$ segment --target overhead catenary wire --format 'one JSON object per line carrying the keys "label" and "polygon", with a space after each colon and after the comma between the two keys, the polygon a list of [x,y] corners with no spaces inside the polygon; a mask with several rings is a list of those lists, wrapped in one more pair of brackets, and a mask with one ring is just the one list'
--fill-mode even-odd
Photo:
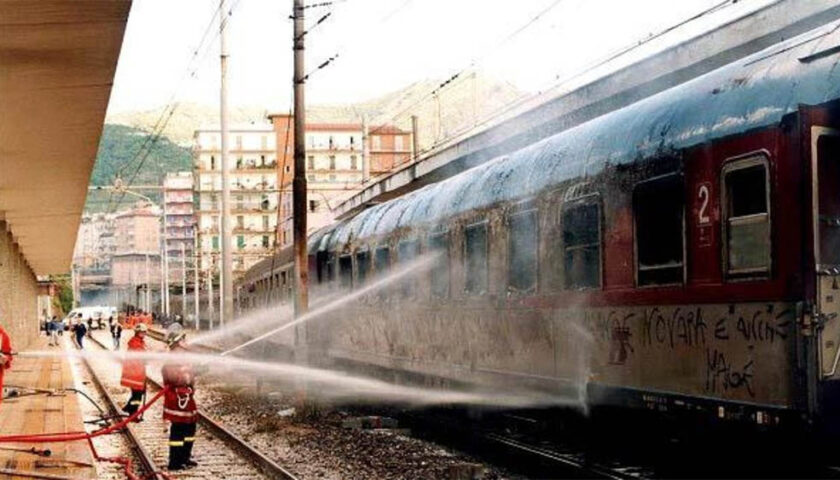
{"label": "overhead catenary wire", "polygon": [[554,0],[525,23],[517,28],[501,39],[489,50],[476,59],[471,60],[470,64],[460,69],[435,87],[428,93],[424,95],[407,107],[402,110],[385,122],[380,122],[380,126],[372,130],[369,135],[375,134],[381,131],[387,125],[409,112],[422,103],[438,94],[445,88],[452,84],[466,72],[485,59],[504,45],[532,26],[542,18],[549,12],[567,0]]}
{"label": "overhead catenary wire", "polygon": [[[550,89],[556,88],[584,75],[617,59],[669,33],[701,18],[719,11],[740,1],[741,0],[723,0],[704,10],[644,38],[633,42],[609,54],[567,77],[560,80],[552,80]],[[543,88],[541,90],[532,94],[527,94],[500,108],[493,111],[482,120],[445,138],[437,140],[430,146],[420,151],[418,155],[424,154],[435,149],[439,145],[455,137],[464,135],[485,125],[494,119],[543,94]],[[445,86],[451,86],[456,80],[453,75],[411,105],[394,115],[386,122],[381,124],[379,128],[400,118],[429,99],[439,95]],[[507,37],[502,43],[512,38],[534,22],[530,22],[525,26],[517,30]],[[459,75],[469,69],[465,69],[455,74]],[[375,129],[371,134],[376,133],[379,129]],[[544,10],[537,17],[544,15]]]}
{"label": "overhead catenary wire", "polygon": [[[155,146],[162,136],[171,119],[181,103],[175,100],[185,80],[196,76],[198,70],[203,64],[212,45],[221,33],[221,28],[214,34],[201,57],[199,55],[214,24],[220,18],[222,23],[221,27],[224,28],[241,0],[236,0],[227,12],[221,13],[221,4],[215,7],[214,12],[208,25],[205,29],[198,46],[193,51],[184,73],[179,80],[172,94],[151,131],[133,158],[120,167],[117,174],[118,179],[127,166],[133,164],[139,157],[139,162],[127,183],[129,186],[138,175]],[[122,191],[116,205],[120,205],[125,197],[125,191]],[[114,207],[110,203],[107,212],[112,214]]]}

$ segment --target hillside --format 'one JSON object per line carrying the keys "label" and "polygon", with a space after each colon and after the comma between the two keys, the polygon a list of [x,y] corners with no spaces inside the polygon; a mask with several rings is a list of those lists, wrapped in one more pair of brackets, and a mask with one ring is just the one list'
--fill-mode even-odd
{"label": "hillside", "polygon": [[[410,115],[417,115],[419,120],[419,141],[421,149],[429,147],[437,141],[470,127],[523,95],[509,84],[500,83],[476,74],[465,74],[442,90],[438,96],[430,96],[431,92],[441,84],[442,80],[423,80],[367,101],[337,105],[310,105],[307,110],[308,122],[336,123],[341,122],[360,122],[361,115],[367,115],[373,125],[392,123],[406,130],[410,129]],[[181,103],[166,126],[165,135],[179,145],[187,146],[191,144],[194,130],[201,126],[218,123],[218,107],[213,105],[201,105],[193,103]],[[119,124],[150,131],[158,120],[161,109],[110,114],[107,123]],[[263,107],[231,107],[231,123],[264,122],[268,113]]]}
{"label": "hillside", "polygon": [[[89,186],[112,186],[118,174],[126,181],[130,180],[139,165],[137,154],[147,137],[144,131],[124,125],[105,124]],[[148,184],[157,185],[161,183],[161,178],[168,172],[191,170],[191,155],[189,149],[178,145],[165,137],[161,137],[148,156],[132,182],[133,185]],[[92,191],[87,195],[86,212],[98,212],[107,208],[112,195],[105,191]],[[137,202],[137,197],[126,195],[123,204]],[[160,196],[155,191],[143,191],[142,193],[156,199]],[[119,171],[123,164],[127,167]]]}

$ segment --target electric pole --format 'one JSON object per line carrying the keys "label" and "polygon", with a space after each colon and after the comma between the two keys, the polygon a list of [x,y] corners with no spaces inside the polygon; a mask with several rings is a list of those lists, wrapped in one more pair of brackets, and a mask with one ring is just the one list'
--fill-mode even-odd
{"label": "electric pole", "polygon": [[[295,284],[296,292],[294,306],[295,316],[300,318],[308,309],[308,263],[307,240],[307,189],[305,155],[305,116],[304,83],[305,70],[304,57],[304,11],[303,0],[293,0],[293,15],[294,19],[293,38],[294,62],[294,167],[293,190],[293,237],[295,256],[294,270],[296,279]],[[295,342],[297,346],[306,346],[305,327],[298,324],[295,328]]]}
{"label": "electric pole", "polygon": [[[194,285],[194,315],[195,329],[199,331],[200,301],[200,281],[198,264],[199,264],[198,250],[197,239],[196,241],[197,236],[193,236],[193,250],[192,254]],[[193,228],[197,229],[197,225]]]}
{"label": "electric pole", "polygon": [[226,0],[220,0],[220,57],[221,77],[220,100],[221,149],[222,210],[221,214],[222,230],[221,239],[222,261],[220,301],[221,305],[219,326],[223,326],[225,322],[233,320],[232,300],[233,292],[232,283],[233,277],[232,273],[231,228],[230,215],[229,152],[228,109],[227,86],[227,62],[228,58],[227,33],[227,26],[228,14],[226,6]]}
{"label": "electric pole", "polygon": [[185,244],[181,241],[181,253],[182,267],[181,271],[182,281],[182,293],[181,297],[182,303],[182,322],[186,323],[187,315],[187,303],[186,280],[186,263]]}

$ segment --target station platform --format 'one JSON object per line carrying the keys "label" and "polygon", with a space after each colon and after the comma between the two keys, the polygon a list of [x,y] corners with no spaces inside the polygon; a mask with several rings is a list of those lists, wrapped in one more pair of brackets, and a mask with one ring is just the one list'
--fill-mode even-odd
{"label": "station platform", "polygon": [[[87,442],[77,441],[68,443],[30,444],[0,444],[0,479],[89,479],[96,478],[96,469],[93,457]],[[56,395],[38,394],[30,395],[31,392],[21,391],[21,396],[4,398],[0,406],[0,435],[32,434],[62,432],[76,432],[85,430],[78,395],[71,392]],[[38,358],[15,357],[12,368],[5,372],[4,383],[7,394],[17,386],[38,389],[65,389],[74,387],[74,378],[70,363],[67,359],[58,357]],[[40,336],[26,350],[59,350],[63,347],[49,347],[47,337]],[[48,448],[53,453],[48,458],[28,452],[33,446],[40,449]]]}

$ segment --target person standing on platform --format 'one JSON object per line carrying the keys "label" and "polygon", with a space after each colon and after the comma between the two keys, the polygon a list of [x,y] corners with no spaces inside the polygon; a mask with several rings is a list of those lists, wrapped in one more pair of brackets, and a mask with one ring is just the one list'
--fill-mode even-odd
{"label": "person standing on platform", "polygon": [[[130,415],[134,414],[141,406],[146,389],[146,380],[145,363],[142,359],[130,358],[122,363],[123,365],[120,385],[130,388],[131,394],[128,402],[122,409]],[[127,348],[129,353],[134,352],[143,352],[148,351],[144,340],[147,330],[146,324],[138,324],[135,328],[135,335],[129,340]]]}
{"label": "person standing on platform", "polygon": [[12,352],[11,341],[9,336],[0,323],[0,403],[2,403],[3,379],[5,370],[11,368],[12,362]]}
{"label": "person standing on platform", "polygon": [[[163,413],[164,420],[171,422],[169,440],[169,470],[179,470],[198,465],[190,458],[196,436],[197,407],[194,395],[194,373],[192,367],[183,360],[177,363],[170,363],[163,366],[162,371],[164,386],[167,390],[165,394]],[[167,330],[166,340],[171,352],[186,352],[183,342],[185,335],[179,325],[175,324]]]}
{"label": "person standing on platform", "polygon": [[74,330],[77,347],[80,349],[84,349],[83,342],[85,336],[87,332],[87,326],[80,313],[77,318],[77,322]]}
{"label": "person standing on platform", "polygon": [[61,325],[60,325],[56,316],[54,316],[47,322],[47,330],[49,337],[49,346],[58,346],[58,332]]}

